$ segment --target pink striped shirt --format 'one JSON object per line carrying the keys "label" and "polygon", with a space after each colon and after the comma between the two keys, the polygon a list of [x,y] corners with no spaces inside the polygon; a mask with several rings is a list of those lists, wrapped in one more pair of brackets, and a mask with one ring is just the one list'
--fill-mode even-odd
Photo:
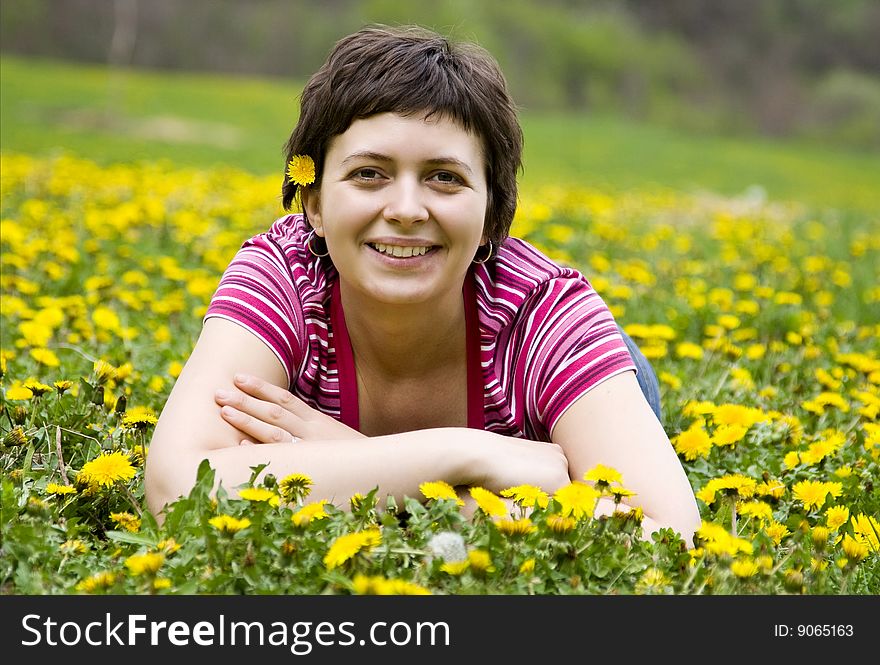
{"label": "pink striped shirt", "polygon": [[[485,429],[509,436],[547,441],[558,418],[581,396],[602,381],[621,372],[637,370],[609,310],[584,276],[574,269],[559,266],[523,240],[511,237],[503,242],[492,261],[472,267],[471,274],[477,312]],[[304,241],[309,228],[300,214],[278,218],[268,231],[248,239],[226,269],[204,318],[219,317],[239,324],[262,340],[280,361],[286,372],[291,392],[320,411],[342,421],[343,409],[340,370],[331,314],[331,298],[338,274],[329,258],[316,259],[307,249]]]}

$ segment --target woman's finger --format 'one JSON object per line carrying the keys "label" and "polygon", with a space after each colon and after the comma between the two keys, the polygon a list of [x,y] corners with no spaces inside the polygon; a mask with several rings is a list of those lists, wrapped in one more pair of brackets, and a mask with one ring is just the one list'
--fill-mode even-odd
{"label": "woman's finger", "polygon": [[224,405],[221,409],[221,416],[231,425],[246,435],[252,440],[259,443],[282,443],[295,441],[295,437],[289,432],[276,425],[268,423],[252,416],[229,405]]}
{"label": "woman's finger", "polygon": [[276,404],[300,417],[305,417],[307,410],[312,409],[307,404],[293,395],[290,391],[255,376],[239,373],[234,376],[234,384],[241,390],[259,399]]}

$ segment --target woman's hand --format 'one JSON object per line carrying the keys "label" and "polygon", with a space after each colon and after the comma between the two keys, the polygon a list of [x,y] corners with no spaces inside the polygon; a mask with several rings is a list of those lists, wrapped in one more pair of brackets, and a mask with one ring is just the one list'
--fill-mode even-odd
{"label": "woman's hand", "polygon": [[362,434],[311,407],[288,391],[262,379],[253,376],[238,374],[234,377],[235,390],[216,390],[215,401],[220,406],[223,419],[245,435],[239,444],[282,443],[287,442],[294,443],[300,440],[325,440],[363,438]]}

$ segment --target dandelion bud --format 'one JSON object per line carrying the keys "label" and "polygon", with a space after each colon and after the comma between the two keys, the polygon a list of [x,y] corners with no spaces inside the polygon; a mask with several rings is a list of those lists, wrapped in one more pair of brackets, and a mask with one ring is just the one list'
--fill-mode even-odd
{"label": "dandelion bud", "polygon": [[18,426],[8,432],[3,441],[4,445],[11,447],[14,447],[24,445],[28,443],[28,439],[22,427]]}
{"label": "dandelion bud", "polygon": [[801,571],[794,569],[789,569],[785,573],[783,582],[785,589],[793,593],[802,593],[804,589],[804,578]]}
{"label": "dandelion bud", "polygon": [[17,425],[21,425],[26,421],[27,417],[27,410],[23,405],[19,405],[12,408],[9,412],[9,414],[13,422]]}
{"label": "dandelion bud", "polygon": [[827,545],[828,539],[831,531],[827,528],[822,526],[814,526],[811,533],[812,541],[816,551],[820,552],[824,550]]}
{"label": "dandelion bud", "polygon": [[263,483],[264,487],[271,489],[277,486],[277,480],[274,474],[266,474],[263,479]]}

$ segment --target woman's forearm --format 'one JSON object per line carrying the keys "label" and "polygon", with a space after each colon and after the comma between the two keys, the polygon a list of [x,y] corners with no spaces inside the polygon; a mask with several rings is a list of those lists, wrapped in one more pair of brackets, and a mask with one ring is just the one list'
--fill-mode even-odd
{"label": "woman's forearm", "polygon": [[534,484],[551,492],[568,481],[567,461],[558,446],[508,437],[489,432],[465,428],[436,428],[368,438],[234,446],[209,450],[176,452],[169,444],[162,447],[164,456],[150,461],[147,478],[161,478],[147,485],[149,505],[153,511],[189,492],[194,483],[197,467],[206,458],[215,472],[215,483],[231,491],[249,480],[252,466],[267,464],[262,474],[271,473],[279,479],[293,472],[306,474],[314,481],[309,498],[345,506],[354,493],[365,493],[378,486],[380,497],[392,496],[400,503],[404,496],[419,497],[419,484],[427,481],[443,480],[454,486],[481,485],[496,492],[518,484]]}

